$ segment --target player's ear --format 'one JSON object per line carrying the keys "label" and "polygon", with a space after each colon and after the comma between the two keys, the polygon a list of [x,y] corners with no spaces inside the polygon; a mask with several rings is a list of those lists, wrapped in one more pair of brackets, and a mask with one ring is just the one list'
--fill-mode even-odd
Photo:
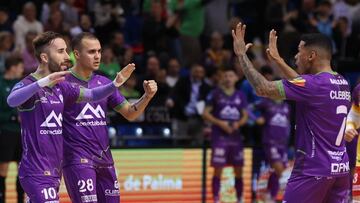
{"label": "player's ear", "polygon": [[73,50],[75,58],[78,59],[80,54],[78,50],[76,49]]}
{"label": "player's ear", "polygon": [[48,55],[45,53],[41,53],[40,56],[41,61],[44,61],[42,62],[48,63]]}
{"label": "player's ear", "polygon": [[312,50],[311,51],[309,55],[308,60],[309,61],[313,61],[314,59],[317,55],[316,51]]}

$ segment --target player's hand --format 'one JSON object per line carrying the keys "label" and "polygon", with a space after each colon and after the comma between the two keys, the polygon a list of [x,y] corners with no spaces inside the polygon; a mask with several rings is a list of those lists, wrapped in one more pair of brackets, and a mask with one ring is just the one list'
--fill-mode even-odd
{"label": "player's hand", "polygon": [[232,125],[233,130],[235,131],[240,130],[238,129],[246,124],[246,122],[245,122],[233,122]]}
{"label": "player's hand", "polygon": [[234,130],[229,124],[227,121],[219,121],[218,126],[228,134],[232,134]]}
{"label": "player's hand", "polygon": [[115,79],[114,80],[114,85],[117,87],[121,86],[122,84],[126,82],[131,75],[135,69],[135,65],[134,63],[130,63],[119,72],[117,74]]}
{"label": "player's hand", "polygon": [[345,131],[345,135],[344,137],[345,141],[350,142],[355,138],[355,136],[359,135],[358,134],[357,130],[350,128],[352,129],[348,129]]}
{"label": "player's hand", "polygon": [[58,71],[60,72],[56,72],[52,73],[45,77],[38,80],[38,83],[40,87],[51,86],[56,84],[65,80],[65,76],[71,72],[69,71]]}
{"label": "player's hand", "polygon": [[156,94],[158,87],[157,88],[157,83],[153,80],[144,80],[143,85],[144,90],[145,92],[145,96],[151,98]]}
{"label": "player's hand", "polygon": [[269,46],[266,50],[267,55],[269,59],[270,60],[274,61],[278,61],[282,59],[278,51],[277,44],[277,40],[278,36],[276,35],[276,31],[273,29],[272,29],[269,34]]}
{"label": "player's hand", "polygon": [[236,55],[239,56],[246,54],[247,50],[253,45],[251,43],[245,44],[245,39],[244,41],[246,26],[247,25],[240,23],[236,26],[236,30],[232,30],[233,42],[233,48]]}

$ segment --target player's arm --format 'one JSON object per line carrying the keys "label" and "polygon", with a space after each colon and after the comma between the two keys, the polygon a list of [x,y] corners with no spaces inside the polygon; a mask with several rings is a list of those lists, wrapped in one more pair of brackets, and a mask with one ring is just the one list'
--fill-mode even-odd
{"label": "player's arm", "polygon": [[239,23],[236,28],[236,33],[234,30],[232,31],[234,51],[238,58],[241,67],[243,72],[253,88],[256,90],[256,95],[276,99],[284,99],[284,95],[282,91],[281,85],[281,81],[269,81],[256,70],[246,54],[247,49],[251,47],[252,44],[245,44],[244,39],[245,32],[246,26]]}
{"label": "player's arm", "polygon": [[130,121],[134,120],[140,116],[144,111],[147,106],[156,93],[157,91],[157,83],[153,80],[146,81],[146,79],[143,83],[143,87],[145,92],[143,96],[140,99],[133,103],[130,103],[125,100],[120,106],[119,108],[115,108],[115,110],[119,113],[125,118]]}
{"label": "player's arm", "polygon": [[133,64],[129,64],[119,72],[118,72],[116,77],[112,83],[91,89],[84,88],[80,87],[80,92],[78,96],[76,101],[78,102],[95,101],[99,101],[109,96],[129,78],[134,70],[135,70],[135,64],[131,63]]}
{"label": "player's arm", "polygon": [[203,119],[211,123],[211,124],[216,125],[222,129],[229,134],[230,134],[234,131],[233,130],[229,124],[228,123],[228,122],[222,120],[215,117],[211,114],[212,108],[211,106],[206,106],[202,115]]}
{"label": "player's arm", "polygon": [[358,135],[358,133],[357,129],[359,129],[360,127],[360,106],[353,104],[347,118],[347,122],[346,127],[344,139],[348,142],[350,142],[352,141],[354,137]]}
{"label": "player's arm", "polygon": [[24,86],[18,85],[22,83],[18,83],[14,87],[7,99],[7,102],[10,107],[16,107],[22,105],[40,90],[44,87],[54,85],[64,80],[65,80],[65,75],[71,73],[68,71],[62,71],[60,72],[56,72],[49,75],[33,83],[26,86]]}
{"label": "player's arm", "polygon": [[269,34],[269,46],[266,51],[267,53],[268,58],[272,61],[276,63],[277,67],[278,66],[285,77],[287,79],[291,79],[295,78],[299,76],[299,74],[288,65],[280,55],[278,51],[277,44],[277,40],[278,36],[276,35],[276,31],[272,29]]}

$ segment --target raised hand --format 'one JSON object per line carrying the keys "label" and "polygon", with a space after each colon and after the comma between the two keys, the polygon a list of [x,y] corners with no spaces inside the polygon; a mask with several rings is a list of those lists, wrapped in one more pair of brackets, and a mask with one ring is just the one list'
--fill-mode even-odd
{"label": "raised hand", "polygon": [[131,75],[135,69],[135,65],[136,64],[132,63],[130,64],[129,64],[125,67],[119,72],[117,74],[116,79],[115,77],[114,82],[115,86],[119,87],[120,86],[128,80],[128,79]]}
{"label": "raised hand", "polygon": [[271,60],[276,61],[281,60],[281,57],[278,51],[277,44],[277,40],[278,36],[275,34],[277,34],[275,30],[273,29],[272,29],[269,34],[269,46],[266,50],[267,55],[270,61]]}
{"label": "raised hand", "polygon": [[236,30],[232,30],[233,42],[233,48],[236,55],[238,56],[246,54],[247,50],[253,45],[251,43],[245,44],[245,39],[244,41],[246,26],[247,25],[240,23],[236,26]]}
{"label": "raised hand", "polygon": [[56,72],[52,73],[45,77],[39,80],[38,79],[38,83],[40,87],[51,86],[56,84],[65,80],[65,76],[71,72],[69,71],[59,71],[61,72]]}
{"label": "raised hand", "polygon": [[143,85],[144,90],[145,92],[145,96],[151,98],[156,94],[157,90],[158,86],[157,88],[157,83],[153,80],[144,80]]}

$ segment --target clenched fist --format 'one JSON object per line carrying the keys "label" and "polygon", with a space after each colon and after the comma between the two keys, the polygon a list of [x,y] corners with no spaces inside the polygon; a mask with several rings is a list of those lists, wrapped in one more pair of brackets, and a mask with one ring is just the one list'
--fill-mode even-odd
{"label": "clenched fist", "polygon": [[143,85],[144,90],[145,92],[145,96],[151,98],[154,96],[157,91],[157,83],[153,80],[144,80]]}

